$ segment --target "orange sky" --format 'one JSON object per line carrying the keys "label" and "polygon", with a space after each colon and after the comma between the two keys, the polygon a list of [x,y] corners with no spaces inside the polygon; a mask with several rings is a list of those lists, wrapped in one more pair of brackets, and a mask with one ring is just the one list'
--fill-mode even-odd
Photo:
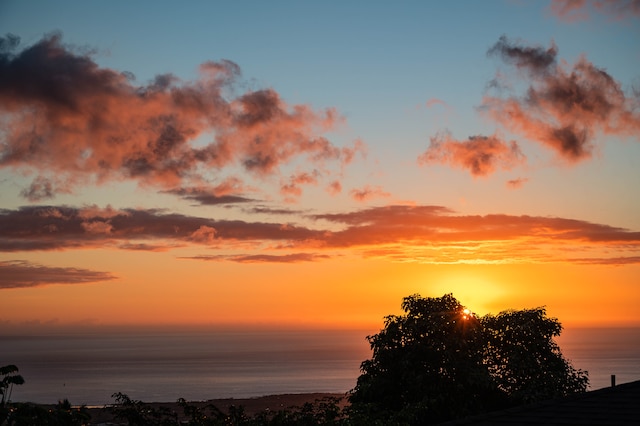
{"label": "orange sky", "polygon": [[637,188],[640,179],[639,12],[634,2],[553,2],[384,3],[367,6],[332,4],[225,5],[201,3],[154,10],[153,19],[143,23],[135,16],[148,16],[146,6],[34,2],[34,7],[11,1],[0,7],[0,102],[0,326],[7,329],[35,324],[212,324],[290,327],[381,327],[383,316],[399,312],[402,298],[414,293],[437,297],[450,292],[477,314],[541,306],[567,326],[640,326],[640,199]]}

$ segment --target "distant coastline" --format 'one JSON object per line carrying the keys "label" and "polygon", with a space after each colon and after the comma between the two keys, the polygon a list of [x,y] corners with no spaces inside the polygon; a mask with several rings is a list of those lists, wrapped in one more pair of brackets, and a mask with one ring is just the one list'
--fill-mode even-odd
{"label": "distant coastline", "polygon": [[[229,412],[230,406],[241,407],[248,416],[252,416],[266,411],[275,412],[282,410],[289,410],[299,408],[305,404],[334,398],[339,400],[338,406],[343,407],[348,406],[348,402],[346,393],[302,393],[300,394],[286,394],[268,395],[250,398],[225,398],[197,401],[188,401],[192,405],[201,408],[209,404],[213,404],[219,409],[224,412]],[[109,424],[117,424],[114,414],[109,404],[104,406],[94,406],[87,408],[91,417],[90,425]],[[175,402],[151,402],[143,401],[148,405],[156,409],[163,407],[172,410],[182,417],[182,408]],[[38,404],[45,407],[50,407],[53,405],[47,404]]]}

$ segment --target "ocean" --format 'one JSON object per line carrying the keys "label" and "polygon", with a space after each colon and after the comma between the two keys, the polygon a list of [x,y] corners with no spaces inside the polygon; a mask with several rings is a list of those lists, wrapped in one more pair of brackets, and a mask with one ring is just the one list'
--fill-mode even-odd
{"label": "ocean", "polygon": [[[31,333],[19,335],[0,335],[0,365],[16,364],[26,383],[13,388],[11,400],[50,403],[66,398],[73,404],[102,405],[114,402],[112,394],[118,391],[145,402],[174,401],[181,397],[190,400],[202,400],[227,397],[240,398],[275,394],[323,392],[344,393],[354,387],[358,376],[360,363],[372,355],[365,339],[366,331],[324,331],[314,330],[268,331],[188,329],[182,330],[67,332]],[[611,374],[615,374],[618,383],[640,380],[640,328],[628,329],[566,329],[558,341],[565,357],[571,359],[574,367],[590,371],[591,390],[609,386]]]}

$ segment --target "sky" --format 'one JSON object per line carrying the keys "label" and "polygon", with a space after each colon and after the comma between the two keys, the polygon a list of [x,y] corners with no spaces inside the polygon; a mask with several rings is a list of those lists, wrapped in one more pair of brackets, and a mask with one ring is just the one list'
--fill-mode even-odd
{"label": "sky", "polygon": [[34,325],[208,325],[284,327],[380,328],[385,315],[400,313],[401,298],[415,293],[436,298],[450,292],[477,315],[542,306],[566,326],[640,326],[640,72],[640,2],[606,0],[398,2],[205,2],[2,1],[0,10],[0,328]]}

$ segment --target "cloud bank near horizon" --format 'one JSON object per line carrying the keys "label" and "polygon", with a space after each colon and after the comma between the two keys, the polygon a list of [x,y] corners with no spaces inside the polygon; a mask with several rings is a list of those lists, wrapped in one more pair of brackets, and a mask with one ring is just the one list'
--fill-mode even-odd
{"label": "cloud bank near horizon", "polygon": [[572,253],[579,263],[610,264],[637,263],[640,233],[617,227],[564,218],[504,215],[463,215],[441,206],[392,205],[332,214],[316,214],[289,211],[290,219],[297,219],[310,225],[297,225],[292,222],[220,220],[170,213],[152,209],[118,209],[89,206],[83,208],[40,206],[32,206],[0,211],[0,252],[8,253],[96,248],[152,251],[199,247],[207,250],[208,254],[187,257],[193,259],[248,263],[317,261],[354,254],[366,257],[383,257],[394,261],[432,263],[520,263],[573,262],[566,254],[566,246],[572,246]]}

